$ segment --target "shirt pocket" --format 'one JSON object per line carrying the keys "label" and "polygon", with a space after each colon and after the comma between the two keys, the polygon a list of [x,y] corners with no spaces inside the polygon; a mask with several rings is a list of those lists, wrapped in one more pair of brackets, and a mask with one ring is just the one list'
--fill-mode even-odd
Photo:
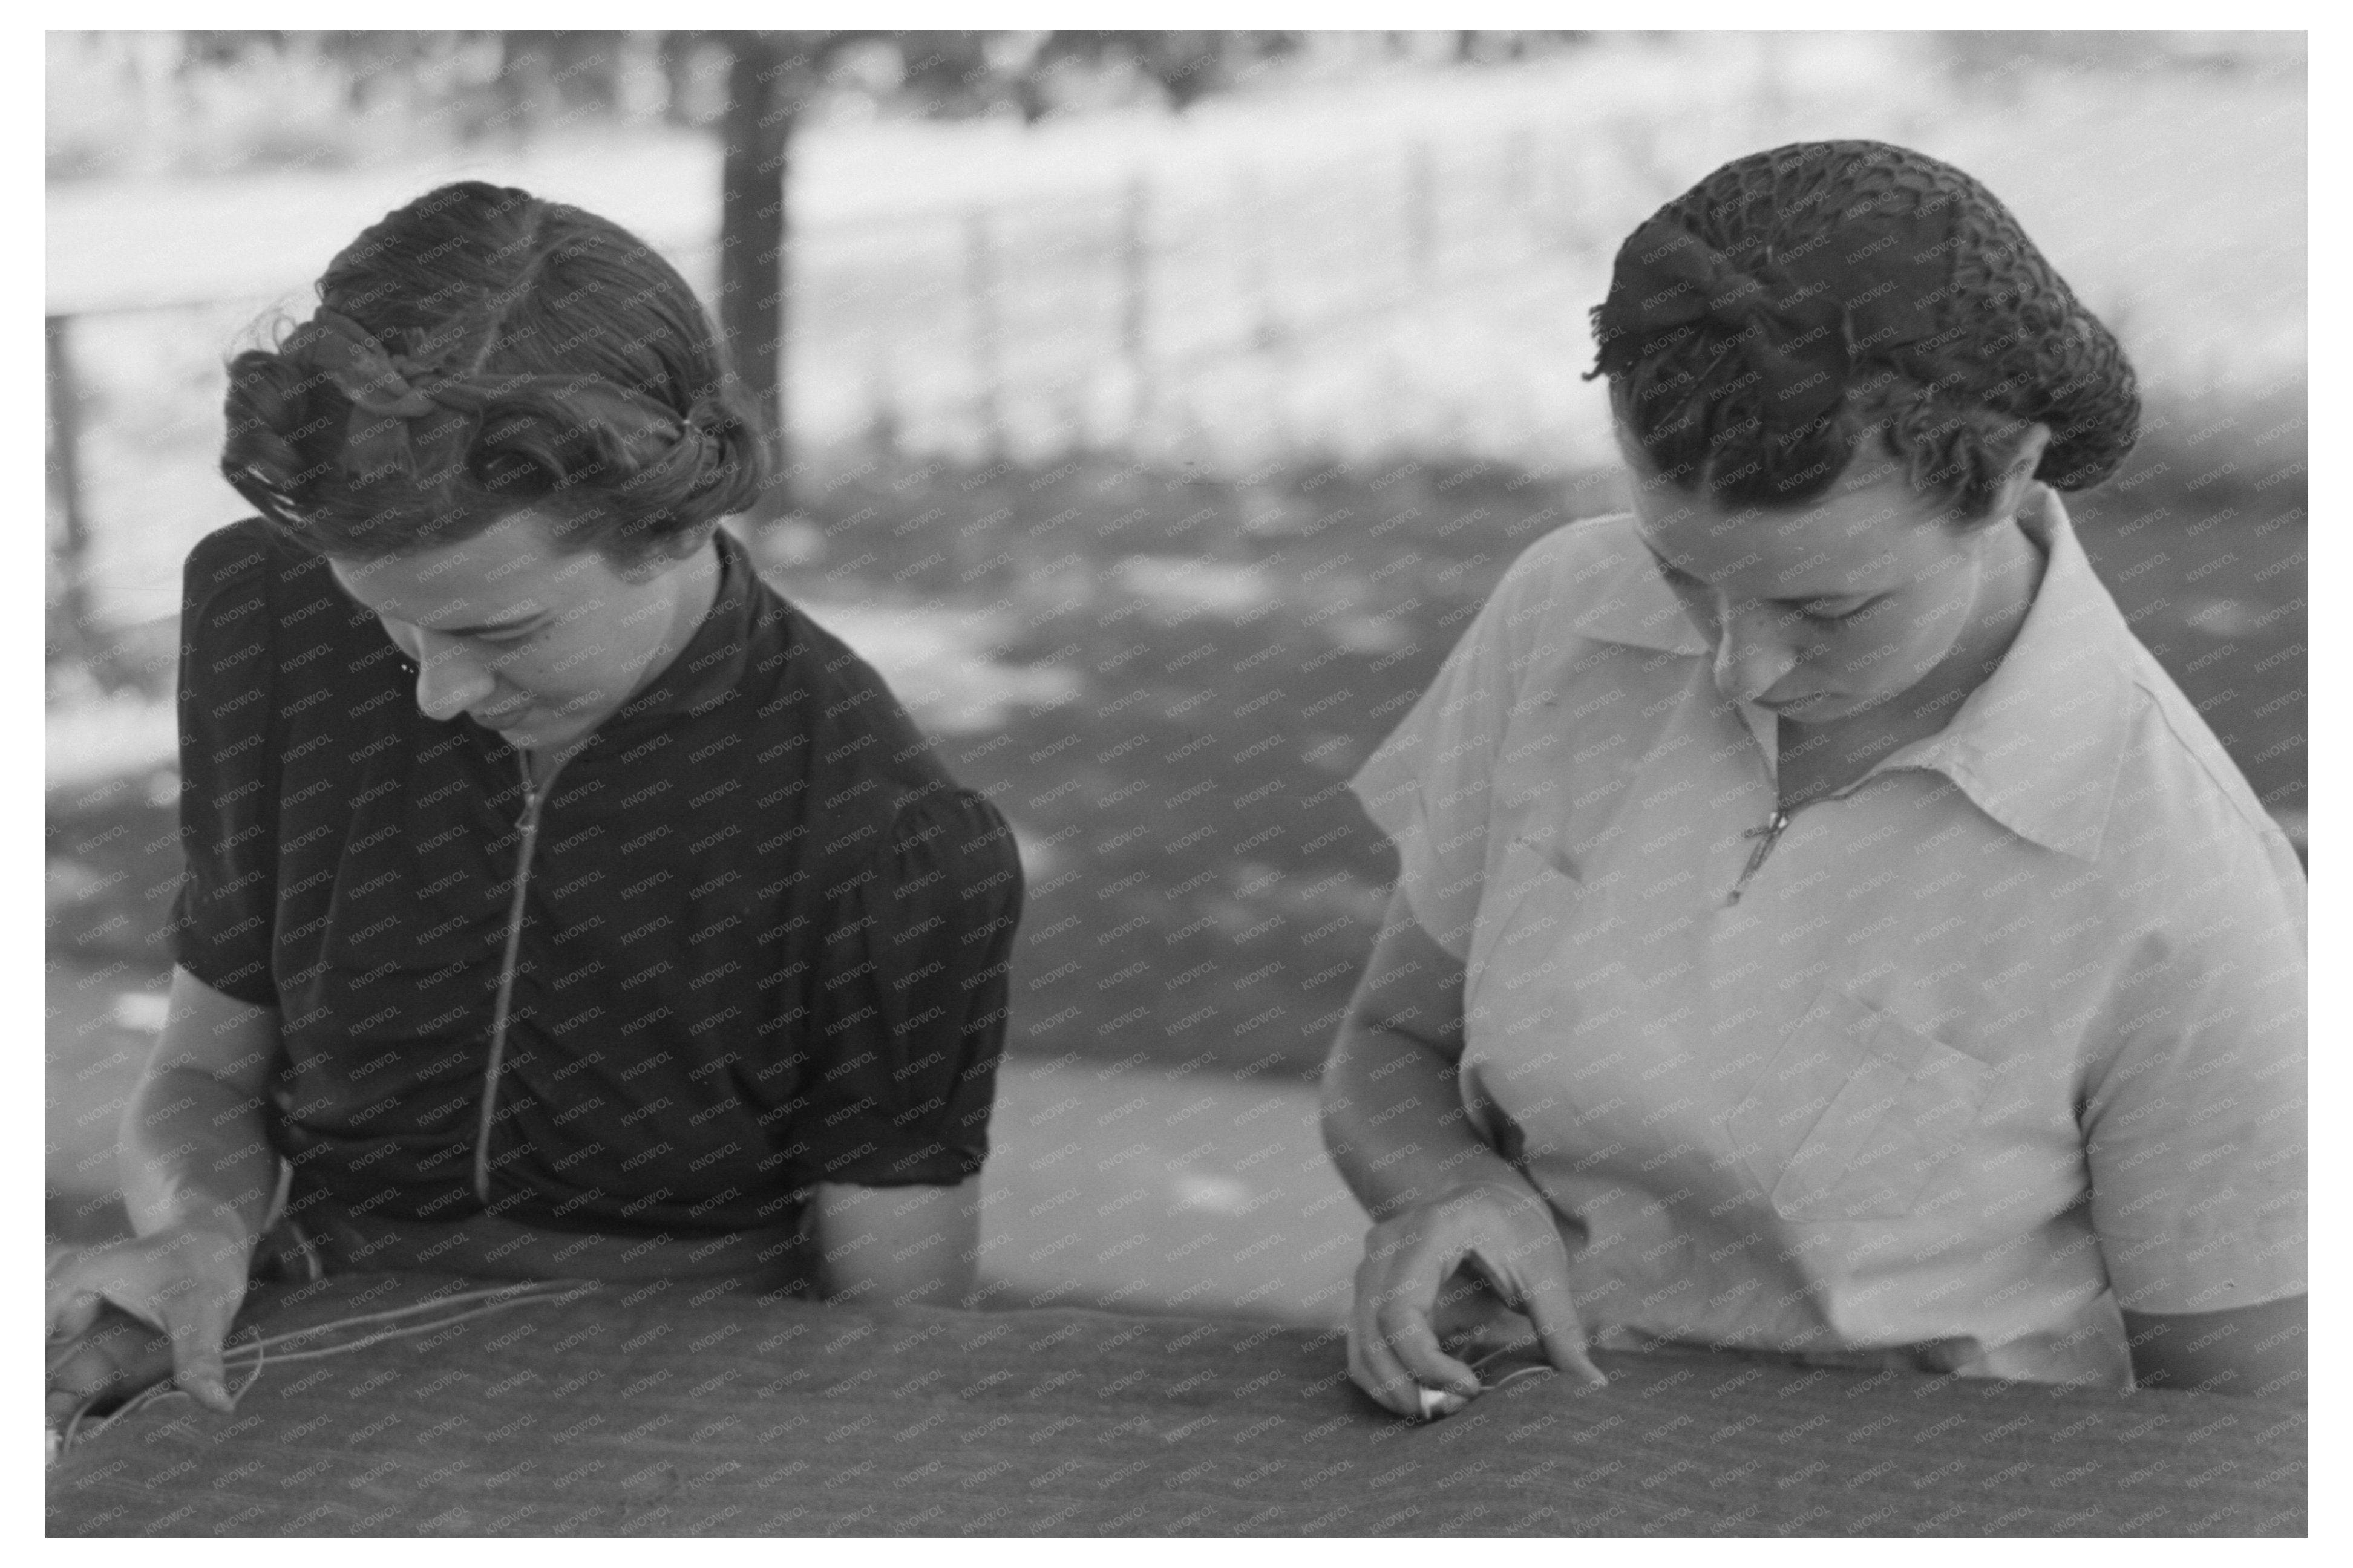
{"label": "shirt pocket", "polygon": [[1725,1123],[1736,1151],[1780,1217],[1792,1221],[1827,1223],[1900,1218],[1915,1208],[1936,1168],[1955,1153],[1974,1124],[1992,1085],[1994,1069],[1834,987],[1826,988]]}

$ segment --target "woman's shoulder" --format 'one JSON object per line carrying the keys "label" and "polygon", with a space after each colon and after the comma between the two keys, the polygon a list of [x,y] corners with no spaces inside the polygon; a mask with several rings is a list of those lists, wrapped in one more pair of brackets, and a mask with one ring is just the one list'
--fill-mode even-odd
{"label": "woman's shoulder", "polygon": [[2113,789],[2107,847],[2126,866],[2144,861],[2182,889],[2182,897],[2194,906],[2202,900],[2201,889],[2232,883],[2242,889],[2261,882],[2300,889],[2304,873],[2293,846],[2202,714],[2151,656],[2141,650],[2128,679],[2130,691]]}
{"label": "woman's shoulder", "polygon": [[1522,549],[1505,574],[1506,580],[1523,577],[1547,587],[1572,588],[1638,560],[1643,552],[1632,512],[1619,511],[1568,521],[1535,537]]}
{"label": "woman's shoulder", "polygon": [[[1630,647],[1641,650],[1694,651],[1687,617],[1658,574],[1629,513],[1610,513],[1564,523],[1527,543],[1501,575],[1483,605],[1468,643],[1506,659],[1510,668],[1532,680],[1560,659],[1583,668],[1597,647]],[[1556,682],[1558,671],[1541,679]]]}
{"label": "woman's shoulder", "polygon": [[976,791],[950,783],[902,789],[892,802],[892,826],[881,841],[880,857],[894,865],[902,879],[925,879],[931,872],[945,870],[965,885],[1001,871],[998,881],[1019,879],[1019,858],[1010,823],[990,800]]}
{"label": "woman's shoulder", "polygon": [[1556,633],[1564,632],[1590,612],[1621,598],[1629,583],[1644,595],[1658,580],[1647,568],[1650,558],[1636,531],[1632,513],[1616,512],[1567,521],[1535,538],[1512,560],[1489,597],[1495,612],[1490,618],[1510,627],[1536,620]]}
{"label": "woman's shoulder", "polygon": [[758,710],[766,724],[781,728],[798,742],[815,788],[834,791],[864,783],[864,795],[884,788],[892,798],[910,791],[919,793],[955,786],[931,742],[873,664],[802,607],[764,584],[760,615],[765,652],[754,663],[762,675]]}
{"label": "woman's shoulder", "polygon": [[239,606],[236,614],[251,613],[243,606],[265,604],[276,608],[281,619],[289,609],[339,596],[325,560],[293,544],[258,515],[222,526],[204,536],[188,552],[183,569],[183,618],[194,629],[219,617],[224,606]]}

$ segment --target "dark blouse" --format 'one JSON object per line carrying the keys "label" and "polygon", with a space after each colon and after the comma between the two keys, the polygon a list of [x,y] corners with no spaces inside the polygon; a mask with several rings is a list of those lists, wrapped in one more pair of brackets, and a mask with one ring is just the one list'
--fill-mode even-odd
{"label": "dark blouse", "polygon": [[874,669],[758,580],[741,544],[721,531],[722,578],[713,607],[679,658],[565,763],[533,815],[519,752],[470,719],[438,723],[416,708],[414,667],[315,558],[251,520],[208,535],[186,562],[179,705],[185,879],[175,910],[178,963],[215,990],[280,1012],[282,1047],[269,1114],[273,1143],[294,1165],[297,1197],[320,1191],[355,1212],[449,1220],[485,1209],[543,1228],[689,1235],[792,1226],[813,1184],[955,1184],[983,1163],[1022,879],[1008,826],[991,804],[952,781]]}

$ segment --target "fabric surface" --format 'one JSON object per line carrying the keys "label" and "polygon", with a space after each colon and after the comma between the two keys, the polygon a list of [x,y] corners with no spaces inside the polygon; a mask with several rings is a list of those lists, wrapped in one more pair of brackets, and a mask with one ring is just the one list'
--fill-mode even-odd
{"label": "fabric surface", "polygon": [[[1417,1426],[1381,1412],[1348,1384],[1339,1334],[1271,1326],[1056,1310],[991,1314],[919,1309],[874,1313],[652,1283],[519,1309],[335,1357],[265,1367],[232,1417],[206,1416],[181,1398],[154,1405],[71,1450],[48,1474],[47,1528],[51,1536],[563,1534],[1138,1535],[2294,1535],[2306,1529],[2306,1415],[2299,1405],[2184,1393],[2120,1394],[1691,1355],[1602,1355],[1610,1385],[1589,1392],[1551,1374],[1514,1381],[1442,1422]],[[248,1315],[274,1330],[385,1310],[455,1281],[353,1276],[262,1300]]]}
{"label": "fabric surface", "polygon": [[[813,1183],[954,1184],[980,1167],[1021,882],[1009,829],[987,801],[955,785],[874,671],[758,581],[740,543],[721,531],[722,578],[712,610],[670,667],[562,766],[544,795],[532,847],[486,1159],[491,1205],[512,1221],[547,1229],[680,1236],[792,1226]],[[178,908],[180,963],[215,990],[280,1010],[285,1054],[274,1094],[272,1139],[295,1167],[294,1211],[322,1192],[353,1213],[442,1221],[480,1211],[473,1169],[517,879],[523,867],[522,753],[472,720],[427,721],[413,700],[414,672],[374,616],[336,587],[324,563],[280,542],[258,520],[216,531],[187,562],[182,695],[183,835],[189,871]]]}
{"label": "fabric surface", "polygon": [[2045,539],[2046,576],[2007,660],[1936,734],[1890,755],[1853,785],[1799,808],[1759,861],[1757,831],[1776,812],[1774,717],[1715,692],[1707,651],[1625,517],[1572,525],[1536,543],[1511,570],[1428,691],[1352,784],[1398,847],[1416,919],[1468,968],[1461,1098],[1490,1142],[1524,1166],[1561,1215],[1587,1319],[1629,1336],[1820,1351],[1918,1345],[1926,1366],[2052,1381],[2127,1375],[2117,1305],[2147,1312],[2211,1312],[2304,1289],[2304,879],[2292,851],[2189,704],[2132,636],[2062,519]]}

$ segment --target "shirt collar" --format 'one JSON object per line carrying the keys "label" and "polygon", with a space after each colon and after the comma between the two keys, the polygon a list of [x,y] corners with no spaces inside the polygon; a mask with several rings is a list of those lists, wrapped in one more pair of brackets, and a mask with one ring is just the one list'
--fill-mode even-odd
{"label": "shirt collar", "polygon": [[1888,758],[1881,766],[1928,766],[1949,776],[1985,812],[2024,838],[2086,861],[2097,859],[2126,747],[2133,679],[2126,655],[2134,646],[2128,626],[2084,553],[2062,509],[2053,505],[2047,523],[2031,510],[2022,523],[2046,556],[2044,574],[2024,624],[1995,672],[1967,698],[1945,730]]}
{"label": "shirt collar", "polygon": [[1574,629],[1586,638],[1703,658],[1713,653],[1662,577],[1649,552],[1641,544],[1628,513],[1615,531],[1623,543],[1615,569],[1602,569],[1599,592],[1587,601]]}
{"label": "shirt collar", "polygon": [[[1963,702],[1943,731],[1883,759],[1873,773],[1907,766],[1932,770],[1948,776],[1980,809],[2020,837],[2080,859],[2095,859],[2103,838],[2126,746],[2130,675],[2120,650],[2131,647],[2130,630],[2082,551],[2062,510],[2054,507],[2051,521],[2031,511],[2021,522],[2045,556],[2045,573],[2025,621],[1999,668]],[[1630,518],[1620,530],[1625,550],[1574,624],[1580,637],[1694,657],[1712,653],[1634,534]]]}

